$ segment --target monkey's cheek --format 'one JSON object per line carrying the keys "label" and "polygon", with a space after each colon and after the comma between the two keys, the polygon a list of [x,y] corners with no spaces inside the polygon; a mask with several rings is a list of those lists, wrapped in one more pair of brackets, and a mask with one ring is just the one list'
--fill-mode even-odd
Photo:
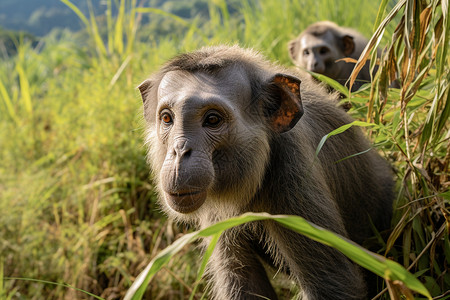
{"label": "monkey's cheek", "polygon": [[179,213],[186,214],[191,213],[195,211],[201,207],[205,201],[207,196],[207,191],[195,191],[197,192],[179,193],[169,193],[165,192],[164,197],[166,202],[170,208]]}

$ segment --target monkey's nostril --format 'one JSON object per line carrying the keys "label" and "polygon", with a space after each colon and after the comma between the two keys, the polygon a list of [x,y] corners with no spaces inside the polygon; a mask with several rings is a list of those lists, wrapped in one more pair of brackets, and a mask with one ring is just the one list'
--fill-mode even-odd
{"label": "monkey's nostril", "polygon": [[174,147],[173,152],[174,157],[178,157],[180,159],[186,159],[190,157],[192,152],[192,149],[179,149],[175,148]]}
{"label": "monkey's nostril", "polygon": [[191,149],[187,149],[183,151],[182,156],[182,157],[187,158],[189,158],[191,155],[192,151]]}

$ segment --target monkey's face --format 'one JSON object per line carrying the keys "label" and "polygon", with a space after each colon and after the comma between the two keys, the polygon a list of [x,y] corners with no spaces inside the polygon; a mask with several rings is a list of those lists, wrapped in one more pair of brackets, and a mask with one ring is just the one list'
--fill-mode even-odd
{"label": "monkey's face", "polygon": [[258,114],[250,107],[251,91],[248,79],[240,72],[227,70],[214,75],[199,72],[173,71],[167,73],[162,79],[157,90],[157,103],[154,110],[155,122],[150,128],[150,160],[157,179],[163,205],[168,213],[180,219],[186,220],[198,218],[202,211],[227,211],[232,215],[246,204],[256,191],[262,178],[269,155],[268,137],[263,124],[258,118]]}
{"label": "monkey's face", "polygon": [[308,34],[303,36],[300,40],[300,49],[298,56],[299,65],[310,71],[328,76],[329,77],[334,78],[337,72],[337,67],[335,62],[337,59],[342,57],[336,47],[333,36],[328,32],[323,35],[317,36]]}

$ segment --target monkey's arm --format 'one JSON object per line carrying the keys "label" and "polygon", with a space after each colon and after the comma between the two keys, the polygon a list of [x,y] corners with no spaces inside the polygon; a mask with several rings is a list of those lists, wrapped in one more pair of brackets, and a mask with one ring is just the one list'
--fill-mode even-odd
{"label": "monkey's arm", "polygon": [[277,224],[273,223],[266,227],[271,237],[277,242],[274,250],[276,259],[278,256],[282,262],[289,271],[290,275],[295,281],[299,283],[304,300],[335,299],[365,299],[365,291],[363,279],[359,268],[343,255],[335,249],[314,241],[300,234],[294,232]]}
{"label": "monkey's arm", "polygon": [[247,300],[258,299],[270,299],[274,300],[278,298],[257,255],[253,250],[252,242],[248,239],[246,235],[238,230],[228,230],[223,233],[216,246],[208,265],[208,274],[212,281],[212,298],[218,300],[234,300],[243,299]]}

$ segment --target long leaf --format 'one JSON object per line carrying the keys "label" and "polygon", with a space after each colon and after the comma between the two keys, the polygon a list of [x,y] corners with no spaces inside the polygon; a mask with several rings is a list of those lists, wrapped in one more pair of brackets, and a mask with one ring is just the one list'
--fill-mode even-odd
{"label": "long leaf", "polygon": [[361,69],[363,68],[369,56],[372,49],[378,45],[381,39],[383,33],[387,25],[395,16],[405,4],[408,1],[404,0],[400,0],[395,6],[384,20],[380,24],[370,40],[361,54],[354,68],[350,77],[350,90],[356,78]]}
{"label": "long leaf", "polygon": [[387,259],[377,254],[373,253],[350,241],[336,234],[310,223],[303,218],[298,216],[272,215],[265,213],[247,213],[240,216],[228,219],[215,224],[207,228],[185,235],[159,253],[147,266],[130,288],[125,296],[124,300],[141,300],[147,286],[157,271],[167,264],[171,257],[183,248],[184,245],[200,237],[206,237],[219,234],[228,229],[252,221],[273,220],[283,225],[288,228],[304,235],[314,240],[337,249],[356,263],[384,278],[391,281],[399,280],[404,282],[407,287],[431,299],[431,297],[427,289],[423,286],[421,282],[396,262]]}
{"label": "long leaf", "polygon": [[133,46],[135,42],[136,31],[137,31],[142,15],[143,14],[140,14],[136,15],[136,0],[132,0],[131,7],[131,11],[129,14],[129,20],[127,34],[127,46],[125,51],[125,55],[128,56],[132,53]]}
{"label": "long leaf", "polygon": [[4,277],[5,280],[9,280],[26,281],[32,282],[41,283],[59,286],[72,289],[83,293],[96,299],[101,300],[105,300],[104,298],[97,296],[96,295],[86,291],[65,283],[60,283],[44,280],[29,278],[8,277],[7,277]]}
{"label": "long leaf", "polygon": [[98,28],[96,19],[93,7],[92,6],[91,1],[89,0],[88,3],[89,10],[90,14],[90,26],[89,28],[91,31],[92,36],[94,39],[97,49],[98,52],[103,55],[106,56],[107,52],[106,48],[104,44]]}
{"label": "long leaf", "polygon": [[107,41],[108,49],[113,49],[114,40],[113,33],[113,26],[112,7],[112,0],[107,0],[106,3],[107,5],[106,14],[107,30],[108,34],[107,36],[108,42]]}
{"label": "long leaf", "polygon": [[89,22],[85,15],[79,10],[77,6],[76,6],[71,2],[68,0],[59,0],[65,4],[77,14],[77,15],[87,28],[89,28]]}
{"label": "long leaf", "polygon": [[373,31],[377,31],[376,30],[379,26],[381,22],[386,9],[387,3],[388,5],[389,0],[382,0],[379,7],[376,20],[374,24],[374,26]]}
{"label": "long leaf", "polygon": [[3,256],[0,256],[0,294],[1,296],[4,292],[4,288],[3,284],[4,280],[4,260]]}
{"label": "long leaf", "polygon": [[378,128],[378,125],[371,123],[364,122],[360,121],[353,121],[352,123],[346,124],[334,130],[323,137],[319,143],[318,147],[316,149],[316,154],[315,152],[316,157],[317,157],[322,148],[326,141],[330,137],[344,132],[353,126],[367,127],[372,126],[377,126]]}
{"label": "long leaf", "polygon": [[0,78],[0,94],[2,97],[4,101],[8,113],[13,121],[17,124],[19,122],[13,106],[12,101],[4,85]]}
{"label": "long leaf", "polygon": [[196,283],[191,294],[190,299],[190,300],[194,300],[195,293],[198,287],[198,284],[203,276],[204,273],[206,268],[207,263],[212,254],[220,236],[220,234],[216,234],[214,235],[213,235],[208,247],[208,248],[205,252],[202,261],[202,263],[198,272],[197,278],[196,279]]}
{"label": "long leaf", "polygon": [[198,232],[194,232],[183,236],[167,247],[156,256],[138,276],[135,281],[125,295],[124,300],[132,300],[141,299],[149,283],[153,277],[163,266],[167,264],[172,257],[177,253],[187,244],[195,240],[200,236]]}
{"label": "long leaf", "polygon": [[78,9],[78,7],[68,0],[59,0],[65,4],[74,11],[84,24],[90,31],[92,36],[93,37],[98,50],[101,54],[106,55],[107,52],[100,35],[98,29],[91,3],[89,0],[88,3],[90,14],[90,18],[91,22],[89,22],[89,21],[85,15]]}
{"label": "long leaf", "polygon": [[23,102],[25,109],[25,110],[28,114],[30,117],[33,113],[33,108],[31,99],[30,88],[29,82],[24,69],[23,68],[20,64],[16,64],[16,70],[19,75],[21,98]]}
{"label": "long leaf", "polygon": [[114,34],[114,42],[115,50],[120,54],[124,53],[123,52],[123,27],[124,23],[125,7],[125,0],[120,0],[120,3],[118,15],[116,19],[115,29]]}
{"label": "long leaf", "polygon": [[182,18],[174,14],[166,12],[166,11],[160,9],[149,7],[140,7],[136,9],[136,12],[141,13],[154,13],[160,15],[169,17],[182,24],[182,25],[189,26],[189,22],[188,22]]}
{"label": "long leaf", "polygon": [[333,79],[321,74],[312,72],[307,70],[304,70],[313,76],[315,78],[325,83],[331,87],[332,88],[344,95],[344,96],[348,98],[349,96],[349,92],[348,88],[340,84],[340,83]]}
{"label": "long leaf", "polygon": [[436,131],[436,137],[440,137],[439,136],[440,131],[444,128],[445,124],[447,124],[450,117],[450,94],[449,87],[447,87],[447,94],[445,99],[443,96],[443,102],[444,102],[442,111]]}

